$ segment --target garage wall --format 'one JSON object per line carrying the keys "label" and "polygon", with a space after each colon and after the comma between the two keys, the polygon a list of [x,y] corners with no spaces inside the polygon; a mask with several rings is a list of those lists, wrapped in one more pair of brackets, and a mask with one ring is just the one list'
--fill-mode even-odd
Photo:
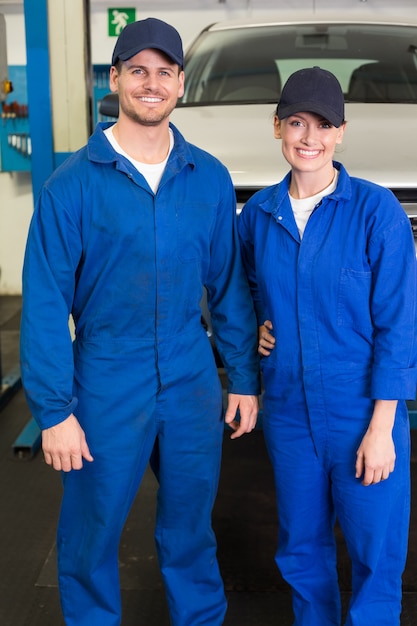
{"label": "garage wall", "polygon": [[[339,0],[175,0],[154,0],[150,2],[134,2],[129,5],[125,0],[112,1],[110,6],[136,6],[137,19],[153,16],[166,20],[178,29],[183,39],[184,47],[188,45],[200,30],[211,23],[227,19],[235,19],[263,15],[268,16],[272,15],[280,17],[294,11],[304,15],[309,14],[345,12],[362,14],[371,12],[376,15],[398,15],[406,20],[412,15],[417,19],[417,0]],[[97,0],[91,0],[91,21],[93,63],[107,63],[110,56],[114,42],[104,35],[107,31],[107,8],[110,4]]]}

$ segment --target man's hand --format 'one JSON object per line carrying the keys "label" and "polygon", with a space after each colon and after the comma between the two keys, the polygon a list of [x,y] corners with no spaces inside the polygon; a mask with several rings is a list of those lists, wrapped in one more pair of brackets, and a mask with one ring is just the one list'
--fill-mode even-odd
{"label": "man's hand", "polygon": [[259,340],[258,349],[258,353],[263,356],[269,356],[275,345],[275,338],[272,334],[273,327],[271,321],[266,320],[263,325],[259,326],[258,331],[258,342]]}
{"label": "man's hand", "polygon": [[373,415],[367,431],[364,436],[357,452],[356,469],[356,478],[362,478],[362,484],[365,486],[376,484],[389,478],[390,473],[394,472],[396,456],[395,448],[392,436],[392,431],[394,423],[397,401],[380,400],[376,400]]}
{"label": "man's hand", "polygon": [[[228,404],[225,416],[225,421],[234,431],[231,436],[231,440],[237,438],[246,433],[250,432],[255,428],[257,420],[259,408],[259,402],[257,396],[234,394],[228,394]],[[240,421],[236,420],[236,415],[238,408],[240,413]]]}
{"label": "man's hand", "polygon": [[94,461],[86,441],[84,432],[75,416],[72,413],[67,419],[56,425],[42,431],[42,447],[46,463],[52,466],[55,470],[67,472],[73,469],[77,470],[83,468],[83,459],[90,462]]}

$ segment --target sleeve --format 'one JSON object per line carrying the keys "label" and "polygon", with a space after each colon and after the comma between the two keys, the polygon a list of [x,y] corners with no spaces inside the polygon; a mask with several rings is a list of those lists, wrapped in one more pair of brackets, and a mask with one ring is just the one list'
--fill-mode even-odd
{"label": "sleeve", "polygon": [[257,324],[248,283],[241,259],[237,229],[235,192],[229,176],[225,171],[225,180],[211,242],[210,263],[206,285],[208,303],[217,347],[227,373],[229,393],[248,395],[259,395],[260,391],[259,360],[257,352]]}
{"label": "sleeve", "polygon": [[77,399],[73,397],[73,383],[74,369],[72,339],[69,327],[69,319],[73,300],[76,270],[81,252],[81,243],[79,229],[70,214],[46,187],[42,192],[34,212],[28,234],[23,269],[22,296],[22,312],[20,340],[21,376],[28,404],[34,417],[41,429],[48,428],[64,420],[75,410]]}
{"label": "sleeve", "polygon": [[262,325],[268,317],[264,310],[256,273],[255,256],[254,250],[253,233],[249,218],[251,213],[250,204],[244,206],[238,220],[238,229],[242,261],[244,266],[252,297],[254,304],[257,321],[258,326]]}
{"label": "sleeve", "polygon": [[417,365],[417,301],[417,270],[416,255],[412,231],[408,218],[394,197],[388,204],[390,226],[370,237],[369,246],[369,253],[373,276],[373,289],[371,299],[371,311],[374,327],[374,351],[371,390],[372,397],[376,399],[416,399]]}

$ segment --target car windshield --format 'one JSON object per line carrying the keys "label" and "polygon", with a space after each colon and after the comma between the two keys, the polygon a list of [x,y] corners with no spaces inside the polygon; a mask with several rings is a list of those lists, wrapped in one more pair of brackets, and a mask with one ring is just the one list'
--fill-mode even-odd
{"label": "car windshield", "polygon": [[338,77],[344,91],[346,101],[356,102],[417,103],[417,27],[394,25],[372,24],[313,23],[309,24],[282,24],[223,28],[203,31],[188,51],[185,62],[186,78],[186,90],[178,106],[266,103],[276,103],[282,86],[292,72],[304,67],[319,66],[332,72]]}

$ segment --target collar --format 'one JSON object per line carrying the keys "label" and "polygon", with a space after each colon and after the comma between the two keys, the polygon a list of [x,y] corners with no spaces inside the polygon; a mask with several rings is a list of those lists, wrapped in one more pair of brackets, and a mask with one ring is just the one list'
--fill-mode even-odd
{"label": "collar", "polygon": [[[286,216],[288,208],[291,208],[288,197],[291,178],[291,172],[288,172],[282,181],[272,188],[272,193],[269,193],[265,200],[260,203],[260,208],[267,213],[269,213],[277,220],[282,221]],[[335,190],[325,197],[336,201],[343,200],[349,200],[352,194],[351,183],[349,175],[343,165],[339,162],[333,160],[333,167],[339,171],[338,183]]]}
{"label": "collar", "polygon": [[[104,134],[104,130],[110,127],[115,122],[99,122],[89,139],[87,146],[88,158],[93,162],[105,164],[109,164],[114,163],[118,169],[125,170],[129,169],[129,161],[124,157],[115,151]],[[171,122],[170,127],[174,136],[174,145],[169,158],[169,163],[177,171],[188,165],[195,167],[195,160],[189,145],[183,136]]]}

